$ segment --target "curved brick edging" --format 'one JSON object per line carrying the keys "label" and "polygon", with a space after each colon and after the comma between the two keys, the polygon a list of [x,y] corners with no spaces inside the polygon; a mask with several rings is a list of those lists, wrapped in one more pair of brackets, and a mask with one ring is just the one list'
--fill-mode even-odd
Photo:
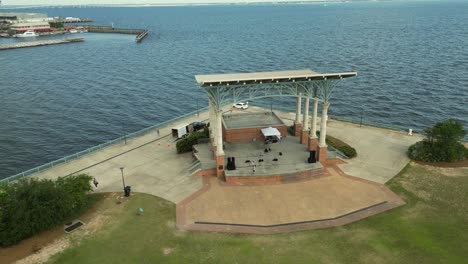
{"label": "curved brick edging", "polygon": [[286,226],[311,223],[328,221],[337,220],[341,218],[355,214],[372,208],[386,204],[389,201],[385,201],[370,206],[353,211],[336,217],[330,218],[313,220],[296,222],[285,223],[281,224],[269,225],[263,225],[243,224],[225,223],[203,222],[195,222],[195,224],[202,224],[219,225],[232,226],[253,227],[268,228]]}
{"label": "curved brick edging", "polygon": [[306,221],[277,224],[267,226],[230,223],[218,223],[204,222],[186,223],[185,206],[210,188],[210,176],[204,176],[203,181],[204,185],[202,189],[193,194],[181,202],[176,206],[177,218],[177,228],[185,230],[210,231],[220,232],[237,233],[270,234],[283,233],[307,230],[318,229],[340,226],[360,220],[406,204],[402,199],[383,184],[378,183],[352,176],[346,174],[335,165],[330,165],[325,169],[333,169],[341,176],[351,178],[355,180],[376,186],[380,189],[385,192],[388,197],[386,201],[362,208],[336,217],[325,219],[318,219]]}
{"label": "curved brick edging", "polygon": [[177,228],[181,229],[185,229],[183,228],[184,226],[186,221],[185,212],[185,205],[186,205],[193,200],[199,196],[203,193],[210,189],[211,185],[210,182],[210,178],[215,176],[208,176],[204,175],[202,179],[203,181],[203,187],[180,202],[176,204],[176,224]]}

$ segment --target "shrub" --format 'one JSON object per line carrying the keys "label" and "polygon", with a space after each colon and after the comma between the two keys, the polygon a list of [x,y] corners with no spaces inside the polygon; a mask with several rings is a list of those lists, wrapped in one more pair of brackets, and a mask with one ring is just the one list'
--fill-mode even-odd
{"label": "shrub", "polygon": [[290,125],[287,129],[288,134],[289,132],[289,135],[294,136],[295,134],[295,129],[293,124],[291,127]]}
{"label": "shrub", "polygon": [[461,160],[468,158],[468,150],[459,142],[466,134],[466,133],[461,122],[451,119],[437,123],[431,128],[428,128],[424,130],[425,139],[412,145],[408,149],[407,154],[410,159],[428,162],[449,162]]}
{"label": "shrub", "polygon": [[356,150],[352,147],[348,145],[346,145],[342,146],[334,147],[337,149],[347,156],[349,158],[353,158],[357,156],[357,154]]}
{"label": "shrub", "polygon": [[[357,156],[357,151],[352,147],[346,143],[341,140],[329,135],[327,135],[326,138],[326,143],[336,149],[340,151],[349,158],[353,158]],[[317,136],[320,136],[320,131],[317,131]]]}
{"label": "shrub", "polygon": [[331,146],[340,151],[344,154],[349,158],[353,158],[357,156],[357,151],[352,147],[346,143],[338,139],[331,136],[327,135],[326,139],[326,143]]}
{"label": "shrub", "polygon": [[51,228],[62,222],[87,206],[88,202],[88,197],[86,194],[92,189],[90,182],[92,178],[88,175],[82,174],[75,176],[71,176],[60,178],[55,181],[45,179],[39,180],[34,178],[22,179],[16,182],[0,185],[0,246],[8,246],[16,243],[23,239],[34,235]]}
{"label": "shrub", "polygon": [[197,144],[198,139],[203,138],[208,138],[209,134],[208,127],[206,127],[201,131],[199,131],[191,133],[188,137],[182,139],[176,143],[177,154],[178,153],[183,153],[192,151],[192,146],[196,144]]}

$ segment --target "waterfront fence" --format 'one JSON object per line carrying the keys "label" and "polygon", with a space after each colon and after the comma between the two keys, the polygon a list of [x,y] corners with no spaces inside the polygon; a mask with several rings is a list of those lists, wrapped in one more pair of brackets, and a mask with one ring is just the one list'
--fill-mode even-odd
{"label": "waterfront fence", "polygon": [[48,163],[42,165],[22,172],[17,174],[0,180],[0,182],[8,182],[17,180],[21,178],[35,174],[73,160],[75,160],[85,155],[119,143],[125,142],[126,140],[142,136],[150,132],[167,126],[170,124],[192,116],[196,116],[199,112],[204,111],[208,109],[208,107],[204,107],[195,111],[177,117],[157,124],[140,130],[135,132],[130,133],[120,137],[89,148],[84,150]]}
{"label": "waterfront fence", "polygon": [[[208,106],[197,110],[163,122],[120,137],[115,139],[98,145],[62,158],[42,165],[0,180],[0,182],[7,182],[16,180],[54,167],[63,163],[66,163],[70,161],[75,160],[87,154],[133,138],[145,135],[151,131],[165,127],[172,123],[176,122],[199,113],[208,109]],[[358,118],[341,117],[329,115],[329,118],[341,121],[357,124],[401,131],[406,131],[401,127],[374,123]],[[250,105],[290,112],[295,112],[295,106],[294,108],[276,105],[270,105],[266,103],[255,102]],[[347,157],[340,151],[328,145],[328,149],[334,153],[330,154],[346,159]]]}

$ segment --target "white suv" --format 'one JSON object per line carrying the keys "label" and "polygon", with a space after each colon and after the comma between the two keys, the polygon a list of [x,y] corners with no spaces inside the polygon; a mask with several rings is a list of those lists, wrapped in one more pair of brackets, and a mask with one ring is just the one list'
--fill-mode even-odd
{"label": "white suv", "polygon": [[233,104],[233,108],[240,109],[247,109],[248,107],[248,102],[244,103],[240,102],[239,103]]}

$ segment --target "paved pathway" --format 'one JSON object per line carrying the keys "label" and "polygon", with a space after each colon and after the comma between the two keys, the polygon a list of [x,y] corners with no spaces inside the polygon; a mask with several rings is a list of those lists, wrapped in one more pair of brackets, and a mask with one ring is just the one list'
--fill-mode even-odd
{"label": "paved pathway", "polygon": [[418,141],[423,139],[417,135],[409,136],[403,132],[373,127],[364,126],[336,121],[329,122],[327,133],[346,142],[355,148],[358,154],[357,157],[346,161],[347,164],[338,165],[344,172],[351,175],[381,183],[387,182],[401,171],[407,164],[410,161],[406,154],[408,147]]}
{"label": "paved pathway", "polygon": [[[177,155],[174,141],[170,135],[171,128],[178,125],[208,119],[208,112],[203,112],[198,116],[194,115],[160,129],[160,136],[156,130],[142,136],[128,140],[126,144],[122,143],[113,145],[98,151],[88,154],[66,164],[62,164],[33,176],[43,178],[54,178],[67,175],[79,171],[89,173],[97,178],[100,183],[97,191],[122,191],[122,185],[120,167],[125,167],[124,174],[127,185],[131,185],[133,191],[149,193],[177,203],[197,190],[202,186],[201,180],[188,175],[187,171],[192,161],[190,154]],[[358,150],[358,157],[349,161],[341,167],[347,174],[382,183],[386,182],[399,172],[408,161],[405,152],[408,146],[420,139],[415,136],[411,137],[399,132],[371,127],[361,127],[353,124],[335,121],[329,121],[329,133],[347,142]],[[288,124],[293,122],[294,114],[278,111],[277,112]],[[259,108],[252,107],[247,111],[259,111]]]}
{"label": "paved pathway", "polygon": [[158,134],[156,130],[137,138],[127,140],[126,144],[122,143],[116,144],[95,152],[85,155],[78,159],[33,175],[40,178],[54,178],[67,175],[78,171],[89,174],[97,178],[99,185],[96,191],[109,192],[120,192],[123,188],[120,167],[124,167],[124,176],[126,184],[132,186],[132,191],[152,194],[176,203],[182,200],[203,186],[199,178],[189,176],[188,169],[192,163],[192,158],[190,153],[180,155],[176,154],[174,139],[170,135],[172,127],[209,118],[207,112],[202,112],[199,116],[195,115],[174,123],[161,129]]}
{"label": "paved pathway", "polygon": [[[329,120],[327,124],[327,134],[342,140],[356,149],[358,157],[345,161],[348,163],[339,166],[347,174],[381,183],[387,182],[401,171],[409,161],[406,154],[408,147],[418,141],[422,140],[421,136],[416,134],[409,136],[405,132],[368,126],[361,127],[357,124],[350,123],[333,120]],[[286,112],[276,111],[288,124],[292,124],[295,114]],[[320,117],[317,126],[320,129]]]}

